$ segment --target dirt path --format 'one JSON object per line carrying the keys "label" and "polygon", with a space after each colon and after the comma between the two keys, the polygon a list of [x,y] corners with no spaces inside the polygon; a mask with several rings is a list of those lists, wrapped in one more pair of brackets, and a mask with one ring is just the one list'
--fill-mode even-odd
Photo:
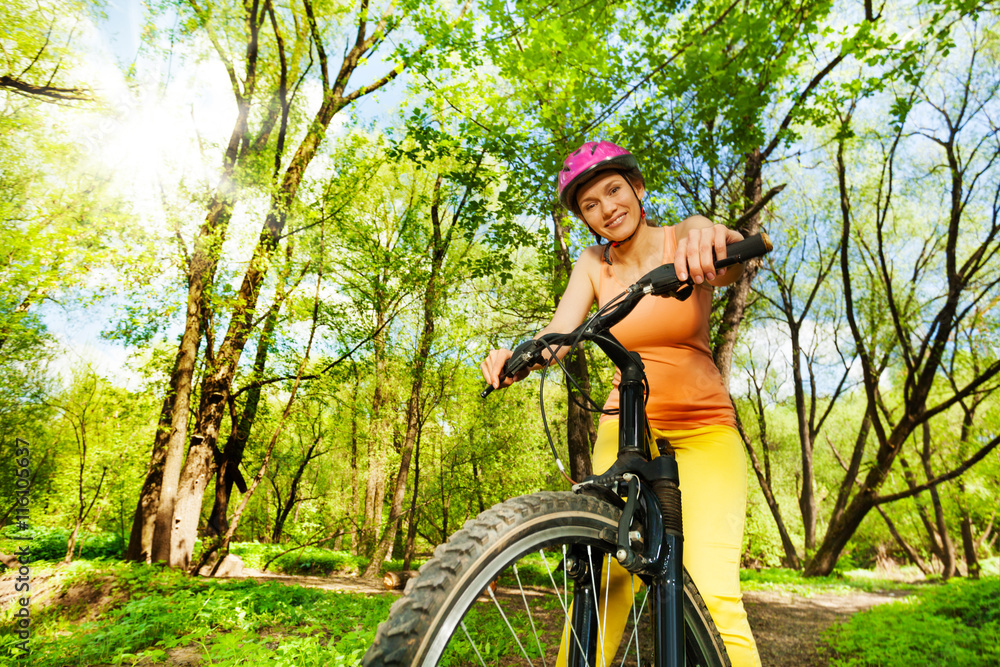
{"label": "dirt path", "polygon": [[845,595],[828,593],[805,597],[777,591],[744,592],[744,602],[751,627],[760,652],[763,667],[826,667],[828,661],[818,654],[823,632],[833,624],[847,621],[854,613],[906,596],[908,591],[892,591],[881,593],[857,592]]}

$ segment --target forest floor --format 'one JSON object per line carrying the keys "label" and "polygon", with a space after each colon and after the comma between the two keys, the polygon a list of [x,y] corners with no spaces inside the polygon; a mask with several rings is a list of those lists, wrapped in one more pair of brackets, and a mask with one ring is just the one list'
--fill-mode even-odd
{"label": "forest floor", "polygon": [[[832,625],[845,622],[854,614],[877,605],[906,597],[912,591],[898,590],[871,592],[854,590],[804,595],[785,591],[747,591],[743,596],[748,617],[761,657],[763,667],[825,667],[829,662],[819,651],[823,634]],[[322,589],[371,594],[399,594],[385,590],[380,581],[348,576],[313,577],[264,574],[250,574],[253,578]]]}
{"label": "forest floor", "polygon": [[748,617],[761,657],[763,667],[824,667],[829,663],[818,651],[822,644],[822,634],[832,625],[846,621],[854,614],[880,604],[905,597],[910,591],[893,590],[881,592],[819,593],[807,596],[780,591],[752,591],[744,593],[743,598]]}
{"label": "forest floor", "polygon": [[[749,620],[760,651],[763,667],[824,667],[829,661],[821,652],[823,632],[834,624],[846,621],[854,614],[877,605],[904,597],[912,591],[903,589],[869,592],[854,589],[827,591],[750,590],[743,594]],[[399,595],[399,592],[385,590],[380,580],[368,580],[355,576],[338,575],[322,576],[295,576],[265,573],[249,570],[241,578],[372,596]],[[61,604],[68,605],[83,602],[91,609],[88,620],[98,617],[108,604],[114,604],[115,594],[104,581],[92,582],[55,595]],[[175,667],[199,665],[203,663],[202,651],[193,646],[170,649],[166,662],[160,664]],[[7,607],[14,596],[13,573],[0,578],[0,606]],[[54,582],[33,581],[33,594],[55,593]]]}

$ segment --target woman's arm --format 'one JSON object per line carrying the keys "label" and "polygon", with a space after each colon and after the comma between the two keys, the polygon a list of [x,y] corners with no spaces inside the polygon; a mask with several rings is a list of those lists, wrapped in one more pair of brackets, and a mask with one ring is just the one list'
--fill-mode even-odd
{"label": "woman's arm", "polygon": [[743,240],[743,235],[720,224],[713,225],[705,216],[696,215],[690,217],[679,223],[676,228],[677,247],[674,259],[675,270],[679,279],[686,280],[689,275],[696,284],[706,283],[720,288],[734,283],[742,274],[743,264],[738,264],[715,271],[713,259],[713,249],[715,253],[715,259],[725,259],[727,245]]}
{"label": "woman's arm", "polygon": [[[592,247],[585,250],[574,266],[571,276],[550,323],[536,334],[535,338],[550,332],[570,332],[582,323],[588,314],[597,296],[600,265],[600,252]],[[495,388],[506,386],[527,376],[526,372],[512,380],[508,379],[501,384],[500,377],[503,365],[511,355],[511,351],[506,349],[491,350],[480,366],[485,380]],[[555,354],[561,359],[568,351],[569,347],[560,347]]]}

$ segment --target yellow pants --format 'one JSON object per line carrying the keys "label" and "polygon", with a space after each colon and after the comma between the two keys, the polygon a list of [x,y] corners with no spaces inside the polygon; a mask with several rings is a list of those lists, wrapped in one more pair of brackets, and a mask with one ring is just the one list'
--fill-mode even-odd
{"label": "yellow pants", "polygon": [[[680,475],[684,539],[683,544],[683,563],[702,596],[723,639],[733,667],[760,667],[761,663],[742,602],[739,577],[739,561],[742,544],[746,503],[746,462],[742,443],[737,430],[726,426],[709,426],[686,431],[653,431],[654,438],[667,438],[674,447]],[[605,664],[610,665],[621,641],[634,595],[641,585],[637,577],[630,583],[630,575],[612,558],[609,567],[606,559],[601,586],[608,582],[607,591],[600,592],[598,617],[604,634],[598,638],[603,648]],[[618,456],[618,420],[607,420],[601,424],[594,450],[593,467],[597,473],[606,471]],[[565,667],[569,637],[568,625],[566,625],[556,667]]]}

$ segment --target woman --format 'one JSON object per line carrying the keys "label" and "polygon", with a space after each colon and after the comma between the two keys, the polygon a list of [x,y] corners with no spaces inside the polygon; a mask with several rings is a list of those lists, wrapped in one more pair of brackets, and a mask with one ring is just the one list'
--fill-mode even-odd
{"label": "woman", "polygon": [[[726,245],[742,240],[742,234],[695,215],[671,227],[653,227],[645,224],[644,183],[635,158],[628,151],[610,142],[588,142],[567,157],[559,177],[559,201],[585,222],[600,242],[584,251],[577,262],[551,323],[537,334],[571,331],[584,321],[596,299],[599,308],[654,267],[673,261],[679,280],[690,278],[697,287],[686,301],[646,297],[626,319],[610,330],[627,349],[640,353],[651,389],[646,408],[655,439],[666,438],[673,444],[680,472],[684,534],[684,563],[709,608],[735,667],[759,667],[760,661],[741,600],[739,572],[746,499],[745,459],[728,391],[712,358],[709,343],[709,318],[713,288],[728,285],[740,277],[742,264],[715,272],[712,253],[719,259],[726,257]],[[609,665],[626,623],[632,592],[627,572],[612,559],[604,652]],[[606,414],[601,420],[592,462],[596,474],[607,470],[618,455],[618,418]],[[496,389],[513,381],[499,379],[504,362],[512,355],[510,350],[492,350],[480,366],[484,376]],[[619,374],[604,408],[617,408]],[[565,637],[558,664],[565,665]]]}

